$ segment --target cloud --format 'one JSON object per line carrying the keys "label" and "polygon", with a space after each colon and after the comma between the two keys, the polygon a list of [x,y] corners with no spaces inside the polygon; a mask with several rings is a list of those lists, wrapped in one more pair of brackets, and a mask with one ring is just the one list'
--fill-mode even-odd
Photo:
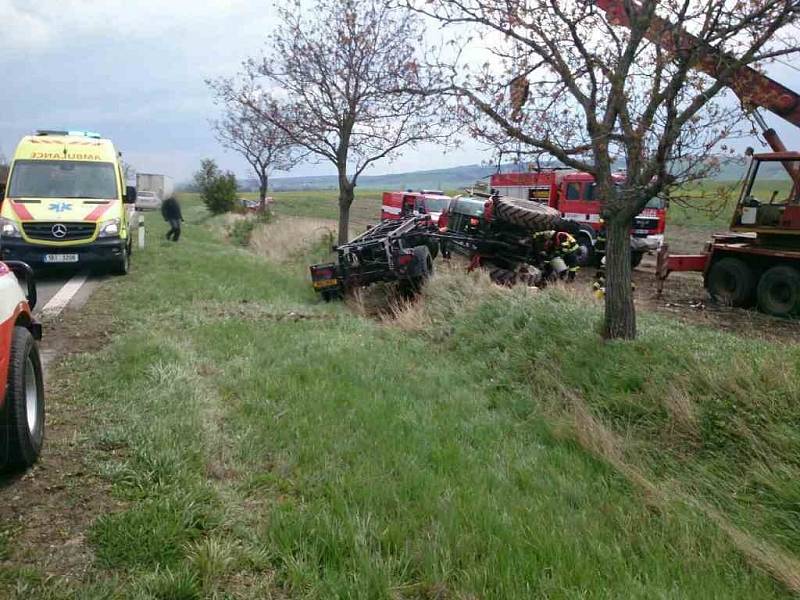
{"label": "cloud", "polygon": [[0,51],[19,52],[41,52],[63,43],[71,45],[83,39],[101,38],[138,39],[154,38],[175,31],[192,31],[205,24],[211,26],[215,22],[222,22],[232,17],[252,17],[256,5],[261,13],[268,12],[260,3],[244,0],[138,0],[134,3],[124,0],[35,0],[0,0],[0,20],[3,24],[3,34],[0,38]]}

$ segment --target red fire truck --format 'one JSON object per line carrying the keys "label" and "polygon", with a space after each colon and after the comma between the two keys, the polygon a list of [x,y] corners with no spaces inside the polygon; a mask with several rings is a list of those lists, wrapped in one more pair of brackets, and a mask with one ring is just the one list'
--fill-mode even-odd
{"label": "red fire truck", "polygon": [[[603,227],[601,219],[602,200],[595,197],[595,183],[592,175],[568,169],[544,169],[527,172],[497,173],[491,176],[490,185],[501,195],[544,203],[559,211],[562,217],[578,222],[581,226],[581,233],[576,237],[581,247],[580,264],[584,266],[598,262],[604,252],[603,244],[598,244],[598,236]],[[666,223],[666,202],[660,198],[653,198],[635,219],[631,231],[632,262],[635,267],[648,251],[657,251],[663,242]],[[621,174],[617,176],[621,181],[625,175]]]}
{"label": "red fire truck", "polygon": [[419,215],[426,214],[430,215],[433,223],[437,223],[442,213],[447,210],[452,198],[437,190],[423,190],[416,192],[410,190],[403,192],[383,192],[381,220],[394,220],[404,218],[415,214]]}

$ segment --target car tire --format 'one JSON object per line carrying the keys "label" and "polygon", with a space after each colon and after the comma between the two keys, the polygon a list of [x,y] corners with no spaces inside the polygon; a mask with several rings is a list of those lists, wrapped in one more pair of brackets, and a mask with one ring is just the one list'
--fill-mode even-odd
{"label": "car tire", "polygon": [[14,469],[28,468],[38,460],[44,442],[45,412],[44,389],[41,363],[38,347],[30,331],[24,327],[16,326],[13,332],[3,416],[6,426],[7,466]]}
{"label": "car tire", "polygon": [[510,224],[518,226],[532,232],[551,230],[560,230],[565,229],[563,220],[558,211],[546,205],[531,201],[511,198],[502,197],[495,201],[495,213],[498,219]]}
{"label": "car tire", "polygon": [[800,273],[797,269],[787,266],[775,266],[766,271],[761,277],[757,287],[758,308],[764,313],[779,317],[788,317],[800,313]]}
{"label": "car tire", "polygon": [[736,307],[747,307],[752,305],[756,278],[753,269],[743,261],[737,258],[725,257],[713,264],[708,272],[707,287],[709,293],[714,300]]}
{"label": "car tire", "polygon": [[119,276],[123,276],[128,274],[130,269],[130,254],[127,247],[123,247],[122,256],[117,259],[114,265],[113,269],[113,273]]}
{"label": "car tire", "polygon": [[646,252],[631,250],[631,268],[634,269],[638,267],[641,263]]}

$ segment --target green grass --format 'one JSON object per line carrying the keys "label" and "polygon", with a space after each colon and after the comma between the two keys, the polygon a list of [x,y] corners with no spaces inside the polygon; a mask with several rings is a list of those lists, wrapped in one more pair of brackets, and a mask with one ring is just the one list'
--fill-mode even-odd
{"label": "green grass", "polygon": [[[96,558],[85,577],[68,581],[21,570],[14,556],[0,568],[0,593],[8,597],[101,598],[301,597],[308,598],[766,598],[790,596],[778,582],[751,564],[698,503],[713,505],[732,524],[796,556],[797,435],[798,350],[644,317],[641,340],[630,344],[603,344],[595,334],[598,307],[559,292],[535,295],[498,291],[451,275],[432,285],[422,302],[388,326],[318,301],[307,282],[305,260],[269,263],[223,241],[216,220],[209,220],[191,198],[184,198],[187,223],[180,244],[161,242],[164,224],[149,216],[149,248],[134,255],[134,272],[103,287],[90,300],[90,307],[113,306],[114,341],[97,353],[72,357],[58,368],[70,377],[66,398],[95,412],[86,427],[87,442],[123,449],[87,466],[109,481],[123,508],[96,517],[87,538]],[[576,397],[622,439],[621,460],[639,470],[668,500],[656,501],[612,462],[590,451],[570,417]],[[687,416],[665,399],[673,387],[688,396]]]}

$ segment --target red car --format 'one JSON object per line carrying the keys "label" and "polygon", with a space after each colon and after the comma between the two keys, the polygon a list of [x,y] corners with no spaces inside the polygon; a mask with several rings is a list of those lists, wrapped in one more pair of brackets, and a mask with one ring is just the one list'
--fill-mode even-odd
{"label": "red car", "polygon": [[[25,263],[8,261],[0,263],[0,381],[3,385],[4,392],[0,413],[3,423],[0,429],[0,465],[13,468],[27,468],[37,461],[43,445],[45,413],[43,374],[37,341],[41,339],[41,325],[36,321],[31,312],[36,302],[36,289],[31,268]],[[26,282],[27,295],[21,287],[20,281]]]}

